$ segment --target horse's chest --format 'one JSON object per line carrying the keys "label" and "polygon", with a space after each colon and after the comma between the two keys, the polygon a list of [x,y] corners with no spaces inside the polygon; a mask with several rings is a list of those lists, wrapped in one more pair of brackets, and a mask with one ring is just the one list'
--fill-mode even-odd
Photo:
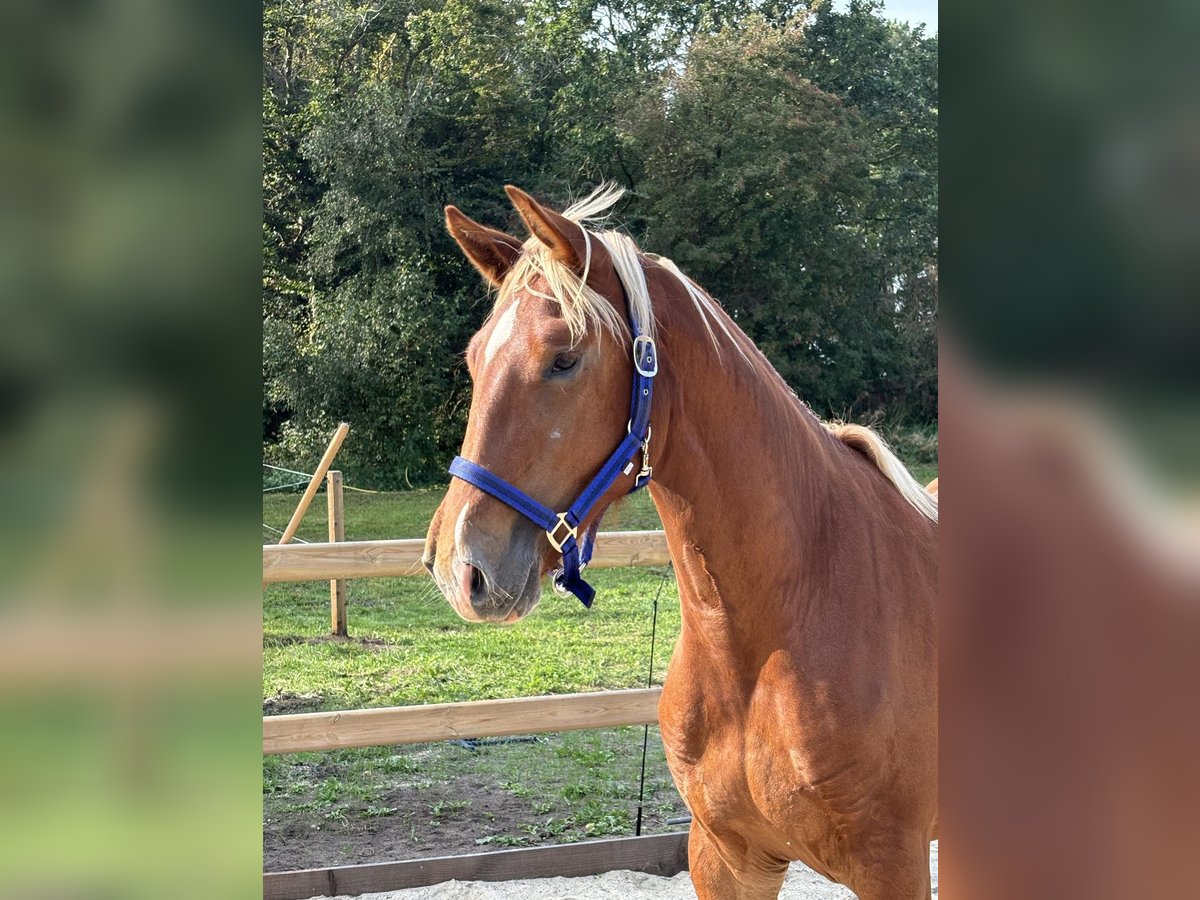
{"label": "horse's chest", "polygon": [[709,812],[725,821],[757,814],[755,798],[764,786],[763,777],[771,778],[771,773],[763,770],[764,763],[786,756],[786,750],[772,738],[768,747],[761,742],[769,736],[748,732],[745,704],[712,690],[697,692],[673,690],[669,680],[660,711],[661,729],[670,767],[679,789],[695,815],[701,816]]}
{"label": "horse's chest", "polygon": [[820,726],[821,717],[803,712],[812,701],[796,685],[766,684],[748,692],[709,683],[699,690],[697,682],[685,678],[673,686],[669,678],[660,715],[668,760],[679,789],[695,817],[716,833],[745,838],[789,858],[821,859],[832,852],[844,813],[852,816],[860,803],[861,772],[853,755],[846,756],[846,746]]}
{"label": "horse's chest", "polygon": [[815,788],[797,775],[789,760],[788,748],[747,740],[748,734],[729,729],[710,732],[703,752],[695,759],[684,759],[667,749],[675,781],[693,816],[735,858],[764,853],[775,858],[800,859],[820,871],[830,873],[840,857],[838,825]]}

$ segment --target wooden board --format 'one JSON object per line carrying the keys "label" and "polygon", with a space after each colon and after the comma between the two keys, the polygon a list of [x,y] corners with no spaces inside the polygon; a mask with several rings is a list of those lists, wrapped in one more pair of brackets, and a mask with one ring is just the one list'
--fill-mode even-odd
{"label": "wooden board", "polygon": [[264,900],[302,900],[315,896],[351,895],[426,886],[450,880],[494,881],[561,876],[580,877],[618,870],[629,870],[670,877],[688,868],[686,831],[669,834],[596,841],[575,844],[396,862],[264,874]]}
{"label": "wooden board", "polygon": [[[272,545],[263,545],[263,579],[265,583],[426,575],[421,562],[424,546],[424,539]],[[630,532],[607,532],[599,534],[590,568],[667,565],[671,560],[663,531],[634,531]]]}
{"label": "wooden board", "polygon": [[540,733],[656,723],[661,688],[627,690],[342,711],[268,716],[263,719],[264,754],[272,754]]}

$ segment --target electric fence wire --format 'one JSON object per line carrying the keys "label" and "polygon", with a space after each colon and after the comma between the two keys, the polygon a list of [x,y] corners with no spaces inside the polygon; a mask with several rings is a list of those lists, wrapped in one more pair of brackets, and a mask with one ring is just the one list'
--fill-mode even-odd
{"label": "electric fence wire", "polygon": [[278,485],[264,488],[263,493],[291,488],[309,483],[306,481],[297,481],[295,482],[290,482],[282,485]]}
{"label": "electric fence wire", "polygon": [[[653,685],[654,657],[656,640],[657,618],[660,595],[671,570],[670,564],[664,571],[653,600],[652,629],[649,664],[649,668],[646,687],[650,689]],[[649,724],[645,724],[644,729],[638,803],[635,827],[635,836],[641,836],[643,817],[643,811]]]}
{"label": "electric fence wire", "polygon": [[[263,528],[278,535],[283,536],[284,531],[275,528],[263,522]],[[292,540],[297,543],[306,544],[310,542],[295,536],[293,536]]]}
{"label": "electric fence wire", "polygon": [[[307,479],[311,480],[313,473],[306,473],[270,464],[262,463],[263,468],[303,477]],[[343,489],[360,493],[374,494],[379,493],[379,491],[343,484]],[[307,484],[308,480],[296,483],[274,487],[265,488],[263,492],[274,490],[279,490],[285,487],[293,487],[299,484]]]}

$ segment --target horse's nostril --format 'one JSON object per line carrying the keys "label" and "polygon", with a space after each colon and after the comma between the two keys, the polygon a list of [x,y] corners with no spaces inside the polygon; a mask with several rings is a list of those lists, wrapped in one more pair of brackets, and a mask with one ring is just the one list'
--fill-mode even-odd
{"label": "horse's nostril", "polygon": [[464,561],[459,569],[458,582],[458,591],[461,598],[477,608],[487,602],[486,582],[482,570]]}
{"label": "horse's nostril", "polygon": [[435,559],[431,558],[422,557],[421,563],[430,575],[434,574]]}

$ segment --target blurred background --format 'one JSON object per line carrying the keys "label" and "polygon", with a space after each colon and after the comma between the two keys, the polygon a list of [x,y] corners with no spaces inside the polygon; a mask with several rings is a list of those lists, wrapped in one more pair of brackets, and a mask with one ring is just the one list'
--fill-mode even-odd
{"label": "blurred background", "polygon": [[257,9],[235,3],[126,2],[14,2],[0,11],[0,184],[0,417],[0,451],[7,491],[0,523],[0,808],[0,895],[13,897],[251,897],[259,894],[260,660],[257,531],[259,423],[257,408],[261,184],[260,27]]}
{"label": "blurred background", "polygon": [[941,419],[942,788],[943,886],[954,897],[1123,897],[1200,895],[1200,869],[1192,850],[1200,839],[1200,419],[1197,343],[1200,321],[1200,7],[1193,3],[1018,3],[952,5],[943,10],[942,243]]}

